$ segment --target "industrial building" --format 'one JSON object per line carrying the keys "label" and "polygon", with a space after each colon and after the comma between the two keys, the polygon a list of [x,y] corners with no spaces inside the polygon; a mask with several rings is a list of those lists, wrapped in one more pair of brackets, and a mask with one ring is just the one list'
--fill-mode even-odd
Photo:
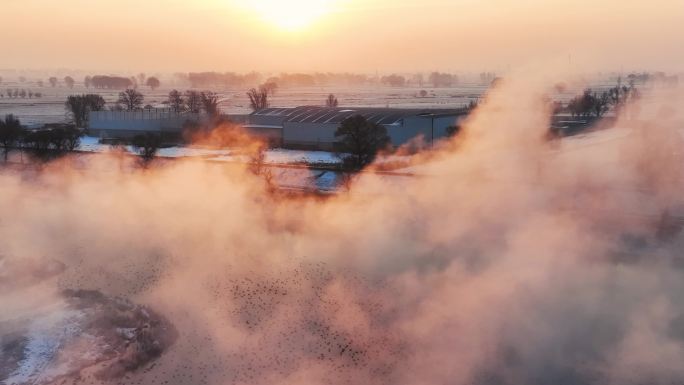
{"label": "industrial building", "polygon": [[[462,109],[414,109],[351,107],[332,108],[316,106],[302,106],[291,108],[266,108],[247,115],[225,115],[221,117],[239,124],[250,134],[268,141],[274,146],[318,150],[332,150],[337,140],[335,132],[344,120],[355,115],[362,115],[370,122],[382,125],[386,128],[392,145],[396,147],[404,145],[415,139],[419,139],[428,146],[447,135],[447,127],[458,126],[467,113]],[[188,122],[201,124],[209,121],[208,117],[198,114],[178,113],[165,109],[153,109],[136,111],[111,111],[91,112],[89,118],[89,135],[101,138],[129,138],[142,133],[149,132],[179,136]]]}
{"label": "industrial building", "polygon": [[462,109],[407,109],[389,108],[343,107],[334,108],[314,106],[303,106],[292,108],[268,108],[257,111],[248,116],[244,127],[252,134],[280,142],[283,147],[328,150],[332,150],[337,139],[334,133],[345,119],[358,115],[364,116],[368,121],[385,126],[393,146],[398,147],[420,137],[425,144],[430,145],[436,141],[447,136],[447,127],[458,126],[467,113]]}
{"label": "industrial building", "polygon": [[199,114],[183,113],[178,113],[168,109],[144,109],[146,110],[128,111],[93,111],[89,112],[88,127],[89,135],[103,139],[118,138],[130,138],[136,135],[149,132],[174,136],[181,136],[184,126],[188,123],[200,123],[208,119]]}

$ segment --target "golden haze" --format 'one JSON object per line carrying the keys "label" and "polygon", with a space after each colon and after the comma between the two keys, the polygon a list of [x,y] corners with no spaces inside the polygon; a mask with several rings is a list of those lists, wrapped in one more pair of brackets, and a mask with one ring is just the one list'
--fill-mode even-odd
{"label": "golden haze", "polygon": [[677,71],[684,69],[684,35],[681,31],[684,9],[680,0],[631,1],[549,0],[422,0],[329,0],[261,1],[262,6],[246,6],[235,0],[164,1],[102,0],[2,0],[2,13],[7,16],[0,25],[3,68],[46,68],[56,65],[78,69],[174,71],[196,70],[267,71],[325,71],[504,70],[535,61],[563,58],[573,70],[594,69],[654,69]]}

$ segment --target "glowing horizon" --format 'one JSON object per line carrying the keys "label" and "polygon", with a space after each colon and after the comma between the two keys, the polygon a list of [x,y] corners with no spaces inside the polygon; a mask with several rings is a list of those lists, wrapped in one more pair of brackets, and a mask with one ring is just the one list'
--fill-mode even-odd
{"label": "glowing horizon", "polygon": [[684,34],[680,32],[684,11],[680,0],[629,1],[607,0],[597,3],[587,0],[525,0],[459,1],[427,0],[419,2],[407,0],[263,0],[244,2],[233,0],[164,1],[102,0],[95,2],[83,0],[3,0],[3,13],[10,16],[0,26],[3,68],[33,69],[59,68],[174,72],[212,70],[243,72],[256,71],[348,71],[352,72],[453,71],[499,71],[536,62],[571,58],[576,69],[605,70],[611,69],[684,71]]}
{"label": "glowing horizon", "polygon": [[332,0],[292,0],[288,2],[284,2],[281,0],[255,0],[244,5],[259,16],[261,20],[268,25],[273,26],[282,31],[297,32],[307,29],[318,22],[324,17],[332,12],[334,3]]}

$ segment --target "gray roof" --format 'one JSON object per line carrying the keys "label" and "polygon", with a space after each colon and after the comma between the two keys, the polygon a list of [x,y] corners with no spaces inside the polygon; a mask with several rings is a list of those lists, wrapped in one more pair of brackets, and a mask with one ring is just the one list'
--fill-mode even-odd
{"label": "gray roof", "polygon": [[438,116],[452,116],[461,115],[465,113],[463,109],[410,109],[388,108],[350,107],[338,107],[334,108],[315,106],[303,106],[292,108],[267,108],[255,112],[251,115],[258,116],[264,116],[283,117],[285,122],[304,123],[333,124],[338,124],[350,117],[358,115],[364,116],[367,120],[373,123],[385,125],[389,125],[398,124],[403,118],[423,116],[427,117]]}

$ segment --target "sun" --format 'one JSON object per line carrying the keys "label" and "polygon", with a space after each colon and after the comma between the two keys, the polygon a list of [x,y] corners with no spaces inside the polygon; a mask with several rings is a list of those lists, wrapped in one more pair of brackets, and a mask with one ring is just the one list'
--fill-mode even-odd
{"label": "sun", "polygon": [[282,30],[295,32],[303,30],[312,25],[328,14],[332,12],[332,4],[333,0],[251,0],[249,6],[266,23]]}

